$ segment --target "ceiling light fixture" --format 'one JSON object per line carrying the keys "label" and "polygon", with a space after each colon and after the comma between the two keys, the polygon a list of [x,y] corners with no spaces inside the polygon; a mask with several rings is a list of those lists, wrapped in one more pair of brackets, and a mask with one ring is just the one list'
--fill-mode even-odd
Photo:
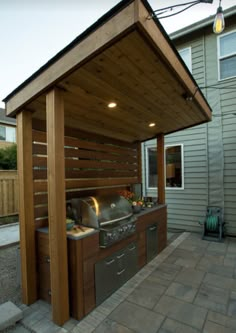
{"label": "ceiling light fixture", "polygon": [[219,0],[219,7],[218,7],[214,22],[213,27],[213,32],[217,34],[221,33],[224,29],[225,27],[225,23],[224,19],[223,10],[221,6],[221,0]]}
{"label": "ceiling light fixture", "polygon": [[117,105],[118,104],[114,102],[110,102],[108,105],[109,108],[115,108]]}
{"label": "ceiling light fixture", "polygon": [[151,123],[150,122],[149,127],[153,127],[157,125],[155,123]]}

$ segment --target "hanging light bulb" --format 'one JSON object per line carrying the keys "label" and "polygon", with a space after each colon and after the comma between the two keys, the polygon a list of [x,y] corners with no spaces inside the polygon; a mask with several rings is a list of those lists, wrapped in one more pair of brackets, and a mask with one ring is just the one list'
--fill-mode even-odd
{"label": "hanging light bulb", "polygon": [[225,23],[224,19],[223,10],[221,6],[221,0],[219,2],[219,7],[218,7],[214,22],[213,28],[213,32],[217,34],[221,33],[224,29],[225,27]]}

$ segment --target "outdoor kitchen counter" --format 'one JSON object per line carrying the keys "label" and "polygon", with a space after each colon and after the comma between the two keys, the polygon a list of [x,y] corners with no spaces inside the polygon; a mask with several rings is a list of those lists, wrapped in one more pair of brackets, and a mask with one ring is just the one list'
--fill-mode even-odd
{"label": "outdoor kitchen counter", "polygon": [[[95,308],[98,303],[96,297],[96,290],[95,267],[104,262],[111,262],[111,258],[120,258],[130,249],[135,248],[136,258],[131,260],[131,264],[135,260],[137,264],[137,268],[134,273],[142,268],[145,264],[166,247],[167,241],[167,237],[166,205],[156,205],[151,208],[146,208],[139,213],[134,215],[137,217],[136,226],[136,231],[129,236],[116,242],[112,245],[106,248],[99,247],[99,231],[91,228],[92,231],[85,233],[81,232],[78,236],[67,235],[68,255],[69,288],[70,292],[70,311],[72,317],[79,320]],[[50,262],[49,251],[48,228],[41,228],[37,230],[37,245],[39,284],[39,297],[51,303],[50,288]],[[112,281],[117,278],[116,272],[113,279],[107,279]],[[104,265],[106,269],[110,266]],[[118,267],[121,263],[122,262],[118,262]],[[104,268],[100,271],[104,272]]]}

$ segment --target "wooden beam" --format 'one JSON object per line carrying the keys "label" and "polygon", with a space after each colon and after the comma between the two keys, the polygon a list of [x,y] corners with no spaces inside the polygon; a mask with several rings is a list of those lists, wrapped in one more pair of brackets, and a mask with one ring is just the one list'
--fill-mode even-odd
{"label": "wooden beam", "polygon": [[22,299],[24,304],[33,304],[37,299],[36,267],[35,231],[34,218],[34,206],[33,183],[32,151],[32,114],[28,111],[23,111],[17,114],[17,136],[18,166],[19,188],[19,209],[20,231],[21,270],[22,284]]}
{"label": "wooden beam", "polygon": [[66,213],[65,190],[65,176],[64,153],[64,105],[62,96],[59,90],[53,89],[47,94],[46,101],[47,123],[48,161],[48,205],[49,227],[50,268],[51,278],[51,287],[52,313],[53,321],[59,325],[63,325],[69,318],[69,304],[68,281],[67,247],[66,230]]}
{"label": "wooden beam", "polygon": [[158,177],[158,185],[157,183],[158,191],[158,203],[161,204],[165,204],[165,173],[164,169],[165,165],[164,156],[164,134],[161,134],[157,136],[157,163],[158,169],[157,173]]}
{"label": "wooden beam", "polygon": [[12,115],[23,105],[42,93],[43,92],[77,67],[100,50],[106,48],[110,43],[114,43],[117,38],[121,38],[126,32],[127,30],[131,29],[134,24],[134,3],[130,3],[118,13],[114,17],[114,15],[107,21],[100,25],[97,29],[93,31],[85,38],[84,38],[76,44],[61,57],[47,65],[45,70],[39,72],[31,78],[28,84],[24,86],[12,96],[6,99],[6,111],[7,115]]}

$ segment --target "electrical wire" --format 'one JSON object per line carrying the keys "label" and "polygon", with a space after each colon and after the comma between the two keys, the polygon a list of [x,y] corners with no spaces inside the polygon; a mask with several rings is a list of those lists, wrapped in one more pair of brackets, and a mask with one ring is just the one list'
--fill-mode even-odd
{"label": "electrical wire", "polygon": [[[158,17],[158,19],[161,19],[171,17],[181,13],[190,8],[194,6],[203,2],[204,1],[196,0],[195,1],[185,2],[187,3],[178,4],[171,6],[166,7],[159,9],[153,11],[153,14],[148,17],[148,19],[152,19],[154,17]],[[184,7],[182,6],[186,6],[184,9],[180,10],[177,12],[172,14],[161,16],[162,15],[169,11],[171,11],[175,8],[180,7]],[[208,3],[207,1],[206,3]],[[209,3],[211,3],[210,1]]]}

